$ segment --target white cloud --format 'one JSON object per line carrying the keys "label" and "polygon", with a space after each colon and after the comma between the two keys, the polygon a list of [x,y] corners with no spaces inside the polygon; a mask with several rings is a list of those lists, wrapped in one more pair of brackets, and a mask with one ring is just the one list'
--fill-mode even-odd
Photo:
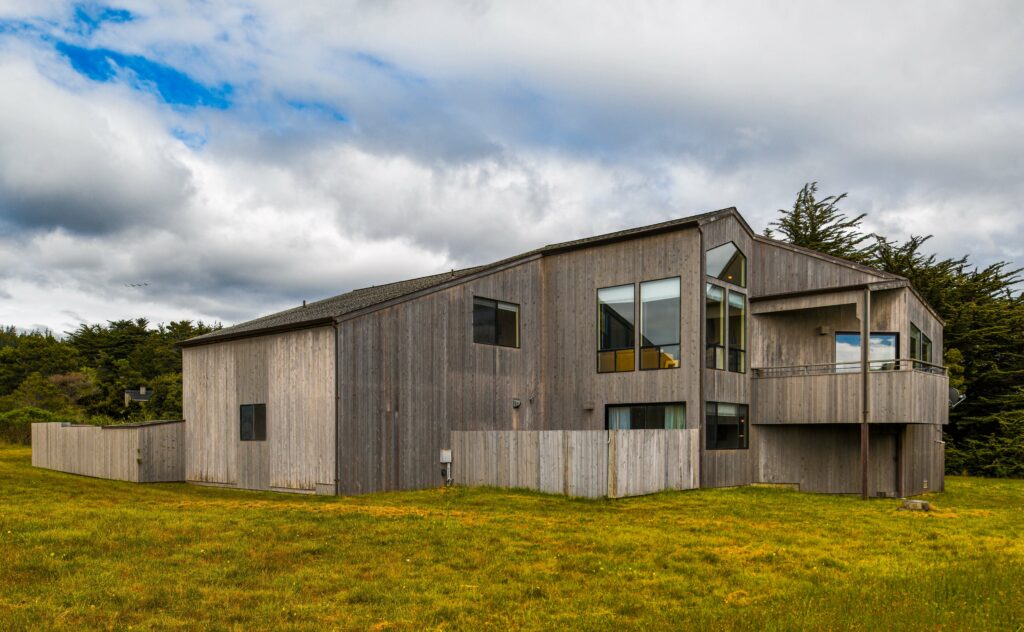
{"label": "white cloud", "polygon": [[[763,228],[807,180],[819,180],[824,193],[850,192],[849,211],[868,211],[870,226],[892,237],[935,233],[931,245],[948,257],[970,252],[979,262],[1021,257],[1024,123],[1024,17],[1017,3],[841,3],[771,6],[760,3],[494,3],[486,2],[289,4],[241,1],[204,4],[131,3],[137,21],[105,25],[88,37],[66,34],[60,26],[41,26],[50,36],[147,57],[180,69],[205,85],[233,84],[231,109],[175,108],[120,83],[94,83],[74,73],[46,40],[29,35],[0,35],[0,81],[17,89],[0,91],[0,277],[0,322],[67,328],[76,315],[93,322],[124,317],[223,319],[232,322],[357,287],[493,260],[553,242],[736,204],[756,228]],[[0,3],[0,16],[67,22],[70,4]],[[170,133],[176,127],[200,139],[191,149]]]}

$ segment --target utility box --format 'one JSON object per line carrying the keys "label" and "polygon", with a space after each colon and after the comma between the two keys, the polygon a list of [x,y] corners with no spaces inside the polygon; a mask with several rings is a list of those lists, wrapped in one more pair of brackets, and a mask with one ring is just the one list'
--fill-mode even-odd
{"label": "utility box", "polygon": [[448,464],[452,463],[452,451],[449,449],[441,449],[440,452],[440,464]]}

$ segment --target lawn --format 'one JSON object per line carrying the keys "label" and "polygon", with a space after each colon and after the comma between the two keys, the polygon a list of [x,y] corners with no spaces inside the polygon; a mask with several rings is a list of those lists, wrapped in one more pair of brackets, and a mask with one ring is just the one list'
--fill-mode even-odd
{"label": "lawn", "polygon": [[28,448],[0,446],[0,629],[78,628],[483,629],[529,628],[866,629],[1024,629],[1024,481],[948,478],[946,492],[927,496],[937,510],[927,513],[898,511],[899,501],[816,495],[765,487],[677,492],[613,501],[575,500],[529,492],[458,488],[340,498],[246,492],[177,484],[139,485],[86,478],[31,468]]}

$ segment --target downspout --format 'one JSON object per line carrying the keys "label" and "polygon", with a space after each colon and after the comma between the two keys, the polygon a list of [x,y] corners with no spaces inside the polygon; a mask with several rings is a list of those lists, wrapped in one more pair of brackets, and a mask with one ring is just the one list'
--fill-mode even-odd
{"label": "downspout", "polygon": [[861,490],[863,499],[868,499],[869,423],[870,419],[869,364],[871,305],[871,291],[869,287],[865,287],[862,302],[863,300],[861,335],[861,372],[862,380],[861,389],[862,393],[861,404],[862,418],[860,432],[861,448],[860,452],[861,460]]}
{"label": "downspout", "polygon": [[334,380],[335,402],[335,428],[334,445],[335,473],[334,490],[336,496],[340,494],[341,466],[341,461],[339,452],[340,438],[340,381],[339,376],[340,372],[339,349],[339,336],[338,323],[337,319],[332,319],[332,326],[334,333]]}

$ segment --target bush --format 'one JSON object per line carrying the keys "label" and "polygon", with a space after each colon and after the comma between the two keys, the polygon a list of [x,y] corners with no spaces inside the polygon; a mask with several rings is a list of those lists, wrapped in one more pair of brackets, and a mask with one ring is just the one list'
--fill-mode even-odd
{"label": "bush", "polygon": [[23,407],[4,413],[0,413],[0,440],[16,444],[31,445],[31,424],[47,422],[66,422],[72,420],[62,415],[33,407]]}

